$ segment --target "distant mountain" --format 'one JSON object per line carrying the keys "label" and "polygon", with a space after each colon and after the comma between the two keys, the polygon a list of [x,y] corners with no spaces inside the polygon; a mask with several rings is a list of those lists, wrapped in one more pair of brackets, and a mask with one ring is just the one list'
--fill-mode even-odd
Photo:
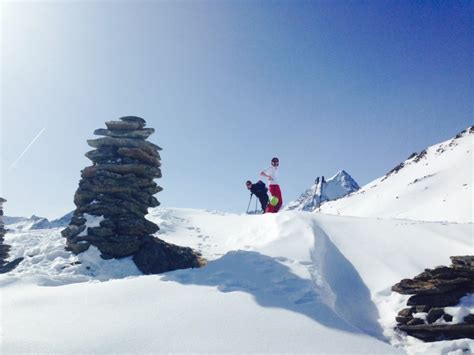
{"label": "distant mountain", "polygon": [[403,162],[392,169],[385,175],[369,183],[356,192],[344,198],[324,204],[321,208],[321,212],[331,214],[358,216],[392,218],[401,218],[431,221],[474,222],[473,209],[473,174],[474,126],[471,126],[449,140],[432,146],[418,153],[413,153]]}
{"label": "distant mountain", "polygon": [[47,218],[34,215],[30,217],[19,217],[3,216],[3,220],[5,225],[10,229],[27,230],[49,229],[52,228],[60,228],[64,227],[68,225],[72,217],[73,212],[71,212],[60,218],[50,221]]}
{"label": "distant mountain", "polygon": [[319,207],[322,203],[338,199],[358,190],[359,186],[355,180],[345,171],[341,170],[327,181],[318,180],[296,200],[289,203],[285,208],[287,210],[295,210],[312,211]]}

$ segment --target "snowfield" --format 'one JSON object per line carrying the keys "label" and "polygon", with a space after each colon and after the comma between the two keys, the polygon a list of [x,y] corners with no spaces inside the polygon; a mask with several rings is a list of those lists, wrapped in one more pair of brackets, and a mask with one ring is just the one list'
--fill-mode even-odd
{"label": "snowfield", "polygon": [[[391,286],[402,279],[414,276],[427,268],[450,263],[449,256],[474,254],[473,223],[420,222],[409,220],[346,217],[294,211],[286,211],[272,215],[241,215],[199,210],[154,208],[147,217],[161,227],[157,236],[169,242],[198,249],[209,262],[205,268],[173,271],[162,275],[143,276],[129,258],[103,261],[95,247],[76,257],[66,252],[59,228],[39,230],[14,230],[6,236],[6,243],[12,245],[11,259],[24,255],[25,259],[12,273],[0,275],[0,293],[2,308],[0,323],[1,353],[104,353],[125,352],[130,353],[209,352],[232,353],[256,352],[265,353],[402,353],[465,354],[474,351],[474,341],[468,339],[430,343],[426,343],[394,332],[396,313],[403,308],[407,297],[390,292]],[[468,299],[459,307],[453,307],[452,314],[474,313],[474,302]]]}
{"label": "snowfield", "polygon": [[474,222],[473,198],[474,170],[474,127],[470,127],[452,139],[430,147],[414,156],[408,159],[386,175],[366,185],[356,192],[343,198],[323,204],[320,210],[324,213],[340,215],[368,217],[399,218],[430,221],[446,221],[463,223]]}

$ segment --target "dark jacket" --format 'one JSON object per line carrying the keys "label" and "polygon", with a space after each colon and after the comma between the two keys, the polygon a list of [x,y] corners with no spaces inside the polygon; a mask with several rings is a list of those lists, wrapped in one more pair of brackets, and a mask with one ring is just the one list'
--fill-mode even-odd
{"label": "dark jacket", "polygon": [[267,196],[268,189],[265,184],[261,181],[257,181],[259,182],[254,183],[250,189],[251,193],[257,196],[259,199],[265,196]]}

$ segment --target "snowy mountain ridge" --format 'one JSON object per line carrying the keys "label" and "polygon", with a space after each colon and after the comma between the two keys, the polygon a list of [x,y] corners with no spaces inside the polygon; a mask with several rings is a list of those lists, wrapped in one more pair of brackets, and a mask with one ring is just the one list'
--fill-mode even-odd
{"label": "snowy mountain ridge", "polygon": [[469,222],[474,222],[473,207],[473,172],[474,126],[470,126],[454,137],[444,142],[431,146],[418,153],[413,153],[403,162],[392,169],[385,175],[369,183],[356,192],[336,201],[331,201],[321,206],[321,213],[365,217],[400,218],[429,221],[447,221],[464,223]]}
{"label": "snowy mountain ridge", "polygon": [[18,230],[31,230],[44,229],[59,228],[66,227],[72,217],[73,213],[74,212],[70,212],[65,215],[59,218],[49,221],[48,218],[34,215],[30,217],[21,217],[3,216],[3,220],[6,226],[13,229]]}
{"label": "snowy mountain ridge", "polygon": [[303,193],[302,193],[298,199],[287,204],[284,209],[287,210],[293,210],[312,211],[319,207],[322,203],[338,199],[358,190],[360,188],[356,181],[345,170],[341,170],[328,180],[326,181],[317,179],[313,185]]}

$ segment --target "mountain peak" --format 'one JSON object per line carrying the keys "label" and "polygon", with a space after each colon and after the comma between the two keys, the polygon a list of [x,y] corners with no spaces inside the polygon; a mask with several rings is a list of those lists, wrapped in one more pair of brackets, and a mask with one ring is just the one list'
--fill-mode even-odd
{"label": "mountain peak", "polygon": [[360,188],[356,181],[352,177],[351,175],[344,170],[340,170],[328,180],[323,182],[323,180],[316,179],[317,182],[308,189],[296,200],[289,203],[285,208],[288,210],[299,210],[312,211],[317,208],[318,208],[321,203],[338,199],[358,190]]}

